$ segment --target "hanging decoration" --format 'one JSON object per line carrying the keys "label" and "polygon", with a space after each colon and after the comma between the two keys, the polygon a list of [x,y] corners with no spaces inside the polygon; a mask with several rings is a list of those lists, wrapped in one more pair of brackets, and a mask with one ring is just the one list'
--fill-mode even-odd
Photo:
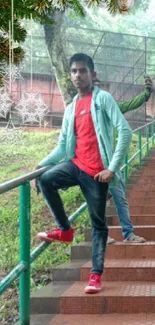
{"label": "hanging decoration", "polygon": [[13,0],[12,1],[12,12],[11,20],[9,23],[9,32],[8,36],[9,42],[9,64],[8,66],[6,65],[2,62],[0,69],[0,73],[4,76],[4,80],[7,85],[6,81],[9,81],[8,88],[10,89],[8,90],[4,87],[0,89],[0,117],[2,117],[6,119],[9,115],[8,121],[6,127],[0,132],[0,136],[1,144],[5,145],[7,143],[11,144],[15,144],[20,143],[23,137],[22,129],[20,127],[16,128],[12,120],[11,112],[11,108],[13,104],[14,103],[10,97],[12,89],[12,82],[14,82],[16,78],[20,76],[19,72],[20,72],[19,68],[14,65],[14,54],[13,52],[14,48],[14,44],[13,23],[14,25],[13,16]]}
{"label": "hanging decoration", "polygon": [[6,64],[3,60],[1,63],[0,61],[0,75],[2,79],[3,77],[4,72],[6,65]]}
{"label": "hanging decoration", "polygon": [[19,102],[16,107],[16,111],[17,109],[19,113],[22,118],[22,121],[24,124],[27,123],[33,124],[34,123],[39,125],[40,127],[43,118],[46,114],[48,111],[48,107],[44,101],[40,93],[34,93],[32,88],[33,78],[32,79],[33,73],[33,62],[32,43],[32,16],[31,18],[31,56],[30,60],[31,68],[31,91],[30,93],[26,92],[23,93]]}
{"label": "hanging decoration", "polygon": [[0,31],[0,37],[4,38],[5,39],[3,40],[4,42],[7,37],[8,39],[8,33],[6,32],[2,29]]}
{"label": "hanging decoration", "polygon": [[126,13],[134,6],[134,2],[136,1],[133,0],[117,0],[118,5],[119,9],[122,13]]}
{"label": "hanging decoration", "polygon": [[5,64],[1,69],[1,71],[3,74],[3,78],[5,82],[6,82],[10,81],[8,82],[14,83],[16,79],[23,79],[21,73],[21,72],[23,69],[24,68],[20,65],[21,66],[17,66],[13,64],[12,64],[10,69],[10,66]]}
{"label": "hanging decoration", "polygon": [[9,23],[9,33],[5,33],[5,35],[3,30],[2,32],[4,37],[9,39],[9,65],[6,63],[2,65],[1,70],[1,71],[3,75],[3,79],[6,84],[7,84],[9,80],[10,95],[11,93],[11,83],[14,83],[16,79],[23,79],[21,75],[21,70],[23,69],[21,65],[16,66],[14,63],[14,50],[16,46],[14,42],[14,0],[12,0],[11,3],[11,20]]}
{"label": "hanging decoration", "polygon": [[[4,87],[0,88],[0,117],[4,118],[5,120],[7,117],[8,113],[10,110],[13,103],[13,102],[10,97],[10,93],[11,87],[9,83],[9,91]],[[0,74],[2,77],[5,67],[5,65],[3,61],[0,66]],[[10,33],[11,25],[9,21],[9,46],[11,41],[11,39],[10,41],[11,31]],[[11,60],[10,57],[10,47],[9,50],[9,61]]]}
{"label": "hanging decoration", "polygon": [[[9,81],[9,92],[5,87],[1,88],[0,89],[0,117],[4,118],[6,119],[9,112],[10,112],[13,102],[10,97],[11,91],[11,81]],[[9,71],[11,75],[11,22],[9,22]],[[5,63],[4,65],[3,61],[0,67],[0,73],[3,74],[5,67]]]}
{"label": "hanging decoration", "polygon": [[0,138],[1,144],[5,145],[6,144],[13,145],[22,144],[23,136],[23,131],[21,127],[15,127],[11,119],[10,118],[6,126],[0,134]]}
{"label": "hanging decoration", "polygon": [[9,92],[5,89],[7,88],[2,87],[4,88],[0,88],[0,117],[1,117],[6,119],[9,112],[13,103],[13,102],[10,97]]}
{"label": "hanging decoration", "polygon": [[36,123],[40,125],[41,125],[41,122],[48,109],[48,107],[45,103],[43,99],[39,93],[23,93],[20,102],[17,104],[16,109],[17,110],[18,110],[22,118],[22,121],[24,124],[28,122],[31,124]]}

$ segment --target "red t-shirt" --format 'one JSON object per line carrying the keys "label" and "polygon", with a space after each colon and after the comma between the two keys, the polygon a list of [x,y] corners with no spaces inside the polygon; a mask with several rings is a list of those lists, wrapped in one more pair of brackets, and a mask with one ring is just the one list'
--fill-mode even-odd
{"label": "red t-shirt", "polygon": [[76,145],[75,158],[72,159],[72,162],[75,164],[82,170],[91,176],[95,176],[98,173],[104,169],[104,167],[101,158],[98,146],[98,143],[93,123],[91,113],[91,106],[92,94],[90,94],[85,97],[81,99],[78,100],[76,104],[75,117],[75,128],[76,138],[77,140]]}

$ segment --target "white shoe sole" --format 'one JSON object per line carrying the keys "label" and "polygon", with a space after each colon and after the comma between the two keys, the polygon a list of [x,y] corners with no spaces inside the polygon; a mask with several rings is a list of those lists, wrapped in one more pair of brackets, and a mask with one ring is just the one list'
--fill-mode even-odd
{"label": "white shoe sole", "polygon": [[89,294],[90,293],[95,293],[93,294],[100,292],[101,290],[101,288],[96,288],[92,286],[87,286],[84,290],[84,292]]}
{"label": "white shoe sole", "polygon": [[63,241],[55,239],[51,239],[49,238],[45,235],[41,233],[38,233],[36,236],[37,239],[47,242],[51,243],[52,242],[56,242],[70,244],[74,241],[73,240],[68,242],[69,241]]}

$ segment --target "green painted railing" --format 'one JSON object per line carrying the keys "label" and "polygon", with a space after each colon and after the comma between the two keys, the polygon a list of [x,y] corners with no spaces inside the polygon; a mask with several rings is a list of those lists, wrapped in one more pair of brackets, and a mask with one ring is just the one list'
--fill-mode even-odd
{"label": "green painted railing", "polygon": [[[148,156],[151,146],[152,148],[155,144],[155,120],[154,120],[145,125],[134,130],[133,133],[138,135],[138,144],[137,151],[131,156],[133,157],[128,158],[128,153],[126,156],[124,160],[124,164],[121,168],[121,169],[124,173],[124,182],[127,183],[129,176],[129,167],[130,163],[138,157],[138,160],[137,165],[141,166],[142,164],[142,159],[144,155]],[[144,140],[144,139],[146,139],[145,143]]]}
{"label": "green painted railing", "polygon": [[[20,187],[20,261],[18,265],[0,282],[0,294],[2,294],[12,283],[15,279],[20,277],[19,296],[19,305],[20,325],[30,325],[30,265],[49,245],[49,243],[42,243],[31,252],[30,251],[30,181],[38,176],[50,167],[45,167],[12,180],[4,183],[0,185],[0,195],[17,187]],[[137,150],[132,157],[128,160],[128,154],[125,158],[124,164],[121,169],[124,171],[124,179],[126,183],[129,175],[129,166],[132,161],[138,156],[138,161],[139,167],[142,163],[143,151],[146,147],[146,154],[148,154],[150,149],[150,145],[154,146],[155,138],[155,120],[133,131],[134,134],[138,132],[138,146]],[[69,221],[72,222],[86,209],[87,205],[88,204],[84,203],[80,207],[75,213],[69,217]],[[142,144],[142,135],[146,137],[146,142]]]}

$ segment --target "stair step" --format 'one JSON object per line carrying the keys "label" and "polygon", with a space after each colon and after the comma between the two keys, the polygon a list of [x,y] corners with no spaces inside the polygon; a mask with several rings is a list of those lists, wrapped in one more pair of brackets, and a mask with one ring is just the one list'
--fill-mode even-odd
{"label": "stair step", "polygon": [[150,191],[152,192],[147,191],[144,189],[137,191],[132,190],[134,191],[129,191],[127,197],[128,195],[128,199],[132,198],[136,199],[137,198],[142,198],[146,199],[155,198],[155,191]]}
{"label": "stair step", "polygon": [[103,289],[98,294],[94,295],[85,294],[84,289],[88,282],[81,282],[83,281],[75,283],[63,293],[61,297],[60,308],[60,314],[93,314],[126,313],[130,314],[135,313],[153,313],[155,310],[155,282],[126,282],[120,281],[114,282],[103,282]]}
{"label": "stair step", "polygon": [[[148,205],[138,206],[134,206],[130,205],[130,214],[139,214],[143,215],[148,214],[155,214],[155,205],[153,206]],[[111,206],[113,207],[107,207],[106,212],[107,215],[116,215],[116,211],[115,207]]]}
{"label": "stair step", "polygon": [[[107,314],[103,315],[99,314],[89,315],[79,315],[75,314],[71,315],[58,315],[54,317],[48,325],[100,325],[154,325],[155,323],[155,314],[153,314],[149,313],[149,314],[140,313],[138,314],[130,314],[129,318],[128,315],[124,314]],[[41,324],[37,324],[35,325],[39,325]]]}
{"label": "stair step", "polygon": [[[145,169],[144,169],[140,175],[139,173],[140,176],[149,177],[153,177],[154,179],[155,175],[155,168],[152,168],[152,166],[150,170],[150,167]],[[139,174],[135,175],[138,176],[138,175]]]}
{"label": "stair step", "polygon": [[[134,233],[137,235],[146,239],[146,241],[154,241],[155,239],[155,225],[145,226],[147,225],[140,226],[134,226]],[[114,227],[110,226],[109,229],[109,236],[110,236],[116,240],[119,241],[123,240],[122,239],[122,228],[120,226],[116,226]]]}
{"label": "stair step", "polygon": [[137,198],[131,197],[133,198],[129,198],[128,201],[130,209],[132,207],[140,206],[138,207],[144,207],[142,206],[147,207],[154,207],[154,213],[155,211],[155,197],[147,197],[139,198],[135,197]]}
{"label": "stair step", "polygon": [[[155,213],[153,214],[147,214],[143,215],[139,214],[131,214],[131,219],[134,226],[143,225],[155,225]],[[111,225],[116,226],[114,225],[118,225],[118,219],[116,215],[115,216],[108,216],[109,219],[111,217]]]}
{"label": "stair step", "polygon": [[[139,197],[141,198],[135,197],[128,197],[128,203],[131,211],[132,206],[133,207],[153,207],[155,212],[155,201],[154,197]],[[111,204],[106,206],[108,207],[114,207],[115,209],[115,205],[113,201],[111,199],[110,203]]]}
{"label": "stair step", "polygon": [[143,168],[145,169],[140,169],[131,174],[131,177],[138,177],[136,178],[143,176],[152,177],[150,176],[155,177],[155,168],[153,169],[148,166],[148,167]]}
{"label": "stair step", "polygon": [[154,184],[147,184],[147,182],[144,184],[136,184],[132,186],[132,191],[142,191],[140,190],[145,191],[143,190],[148,191],[150,192],[155,190]]}
{"label": "stair step", "polygon": [[[155,281],[155,258],[153,259],[134,259],[136,260],[130,259],[107,259],[106,257],[105,262],[105,267],[103,276],[103,280],[106,281]],[[87,281],[91,270],[92,265],[91,261],[89,261],[81,267],[80,278],[81,281]]]}
{"label": "stair step", "polygon": [[[143,237],[148,241],[154,241],[155,239],[155,225],[145,226],[147,225],[140,226],[134,226],[134,233],[139,236]],[[113,238],[117,241],[121,241],[123,240],[122,233],[122,227],[120,226],[109,226],[109,236]],[[85,232],[85,240],[87,241],[91,241],[91,229],[86,229]]]}
{"label": "stair step", "polygon": [[[36,315],[31,315],[30,320],[30,324],[33,325],[49,325],[49,321],[51,325],[51,322],[56,315],[54,314],[38,314]],[[20,322],[18,322],[14,325],[20,325]]]}
{"label": "stair step", "polygon": [[38,314],[38,310],[40,314],[59,314],[60,312],[60,297],[65,290],[69,287],[70,287],[73,282],[69,282],[65,281],[66,282],[59,282],[61,281],[53,283],[53,282],[38,290],[31,294],[31,314]]}
{"label": "stair step", "polygon": [[[135,243],[116,242],[116,243],[107,246],[106,254],[106,258],[112,258],[115,256],[116,259],[120,259],[124,258],[125,259],[129,259],[134,258],[132,259],[143,258],[154,258],[155,256],[155,242],[147,242],[139,244]],[[91,257],[91,242],[85,242],[71,247],[71,258],[72,260],[77,259],[90,259]]]}
{"label": "stair step", "polygon": [[137,182],[135,178],[136,184],[138,184],[151,185],[151,184],[154,185],[154,182],[155,178],[150,176],[151,177],[142,177],[139,179],[137,179]]}
{"label": "stair step", "polygon": [[140,171],[142,172],[137,174],[137,173],[131,175],[130,178],[133,179],[143,179],[141,178],[148,179],[155,179],[154,169],[153,171],[151,170],[150,172],[150,169],[145,169]]}
{"label": "stair step", "polygon": [[80,280],[80,267],[84,265],[85,264],[87,260],[73,260],[72,262],[64,263],[53,268],[52,269],[52,277],[53,281],[76,281]]}
{"label": "stair step", "polygon": [[147,173],[142,175],[131,177],[128,179],[128,183],[126,184],[154,184],[155,178],[155,174],[153,175],[149,175],[149,177]]}
{"label": "stair step", "polygon": [[143,187],[145,187],[145,185],[150,187],[150,186],[154,184],[155,179],[155,175],[153,176],[150,175],[149,177],[146,173],[145,175],[142,175],[134,177],[130,177],[128,180],[126,185],[133,185],[133,187],[137,185],[139,186],[140,185]]}

